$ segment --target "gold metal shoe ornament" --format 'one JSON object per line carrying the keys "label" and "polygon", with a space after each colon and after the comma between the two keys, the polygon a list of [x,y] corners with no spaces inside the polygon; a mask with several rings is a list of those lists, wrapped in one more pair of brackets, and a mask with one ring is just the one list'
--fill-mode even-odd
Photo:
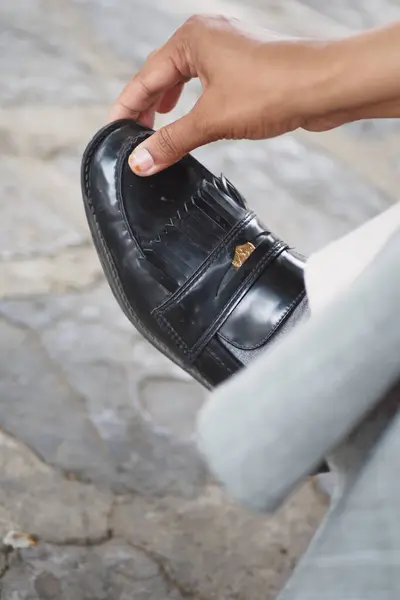
{"label": "gold metal shoe ornament", "polygon": [[256,248],[251,242],[247,242],[244,244],[236,246],[232,262],[232,266],[238,270],[247,260]]}

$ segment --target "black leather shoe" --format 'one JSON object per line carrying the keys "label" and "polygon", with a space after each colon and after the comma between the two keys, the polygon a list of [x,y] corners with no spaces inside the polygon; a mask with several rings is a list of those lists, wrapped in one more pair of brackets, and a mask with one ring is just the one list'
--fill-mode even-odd
{"label": "black leather shoe", "polygon": [[89,144],[83,158],[82,185],[85,208],[95,245],[111,288],[125,313],[135,327],[157,348],[208,388],[219,384],[247,363],[274,338],[305,295],[303,272],[305,261],[268,230],[247,206],[238,191],[223,177],[217,178],[190,155],[166,171],[148,178],[141,178],[132,173],[127,160],[130,153],[151,131],[129,120],[114,122],[100,131]]}

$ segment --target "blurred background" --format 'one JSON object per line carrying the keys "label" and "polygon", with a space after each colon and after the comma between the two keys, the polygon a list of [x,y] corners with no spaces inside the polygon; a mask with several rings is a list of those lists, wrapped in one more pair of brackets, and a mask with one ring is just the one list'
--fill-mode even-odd
{"label": "blurred background", "polygon": [[[275,517],[255,516],[231,504],[207,473],[193,446],[194,417],[204,398],[204,391],[143,341],[122,315],[105,282],[90,240],[80,198],[79,171],[81,154],[88,140],[106,120],[108,107],[151,50],[162,43],[190,14],[198,12],[224,13],[289,35],[336,36],[400,18],[400,0],[200,0],[0,0],[0,539],[13,530],[39,535],[40,545],[11,552],[0,551],[0,593],[2,600],[37,599],[90,600],[164,599],[272,600],[308,542],[326,509],[326,500],[310,482],[301,488]],[[227,175],[275,232],[305,253],[311,252],[383,210],[398,199],[400,122],[359,122],[325,134],[298,133],[263,142],[220,142],[196,152],[211,170]],[[173,117],[192,104],[198,88],[194,82],[188,88]],[[19,543],[29,547],[28,538]]]}

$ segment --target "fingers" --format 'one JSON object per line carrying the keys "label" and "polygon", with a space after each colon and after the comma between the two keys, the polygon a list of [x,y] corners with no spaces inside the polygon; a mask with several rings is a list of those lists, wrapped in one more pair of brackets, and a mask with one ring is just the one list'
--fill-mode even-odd
{"label": "fingers", "polygon": [[130,156],[129,163],[132,170],[140,176],[147,176],[158,172],[175,163],[193,149],[215,140],[217,136],[212,127],[206,123],[209,121],[201,99],[186,116],[160,129],[138,146]]}
{"label": "fingers", "polygon": [[[155,117],[155,113],[168,113],[175,107],[180,97],[184,84],[181,83],[176,85],[171,89],[166,91],[164,95],[160,98],[150,107],[140,113],[135,112],[131,118],[133,118],[145,127],[152,128],[154,127]],[[123,116],[117,118],[127,118]]]}
{"label": "fingers", "polygon": [[137,122],[144,126],[150,128],[151,130],[154,126],[155,119],[155,115],[156,111],[154,107],[152,107],[147,110],[143,112],[136,118]]}
{"label": "fingers", "polygon": [[[115,103],[110,115],[110,120],[127,118],[136,120],[148,127],[153,127],[155,112],[167,113],[173,109],[178,101],[186,82],[199,75],[197,61],[193,57],[199,54],[192,48],[199,37],[195,32],[203,29],[203,18],[192,17],[176,32],[164,46],[150,55],[143,68],[127,85]],[[173,164],[193,149],[211,141],[215,138],[211,128],[206,126],[208,116],[214,112],[204,109],[204,94],[191,112],[177,121],[162,128],[136,148],[130,158],[130,165],[133,171],[142,176],[153,174]]]}
{"label": "fingers", "polygon": [[184,85],[183,83],[179,83],[169,90],[167,90],[159,101],[157,105],[157,112],[164,114],[170,112],[176,105],[181,95]]}
{"label": "fingers", "polygon": [[150,55],[142,69],[132,79],[124,89],[115,103],[110,113],[110,121],[124,118],[139,119],[140,115],[151,107],[155,107],[160,103],[163,112],[167,112],[172,109],[178,100],[184,84],[193,76],[190,68],[187,51],[182,48],[186,46],[185,38],[178,30],[166,44]]}
{"label": "fingers", "polygon": [[174,66],[173,62],[155,58],[148,63],[127,85],[115,103],[110,114],[110,121],[123,118],[129,118],[138,119],[139,115],[157,103],[164,92],[182,82],[182,77]]}
{"label": "fingers", "polygon": [[183,89],[184,83],[179,83],[167,91],[162,95],[157,97],[156,101],[146,109],[141,111],[132,109],[131,107],[126,105],[119,99],[110,112],[110,122],[122,119],[133,119],[140,123],[146,127],[153,128],[155,119],[155,113],[168,113],[175,107],[181,95]]}

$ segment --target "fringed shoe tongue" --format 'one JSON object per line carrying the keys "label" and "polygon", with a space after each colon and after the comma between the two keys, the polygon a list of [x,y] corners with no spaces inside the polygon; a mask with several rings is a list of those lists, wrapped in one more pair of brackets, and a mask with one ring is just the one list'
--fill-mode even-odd
{"label": "fringed shoe tongue", "polygon": [[225,176],[221,174],[220,178],[214,177],[212,182],[206,182],[204,179],[202,183],[202,188],[213,188],[219,191],[222,197],[225,198],[229,203],[233,200],[243,208],[247,208],[245,200],[239,192]]}
{"label": "fringed shoe tongue", "polygon": [[224,176],[219,178],[215,177],[210,181],[203,179],[196,193],[182,204],[168,220],[156,238],[152,240],[144,249],[147,258],[153,262],[180,285],[184,283],[200,266],[223,240],[229,232],[248,212],[245,201],[236,189]]}

